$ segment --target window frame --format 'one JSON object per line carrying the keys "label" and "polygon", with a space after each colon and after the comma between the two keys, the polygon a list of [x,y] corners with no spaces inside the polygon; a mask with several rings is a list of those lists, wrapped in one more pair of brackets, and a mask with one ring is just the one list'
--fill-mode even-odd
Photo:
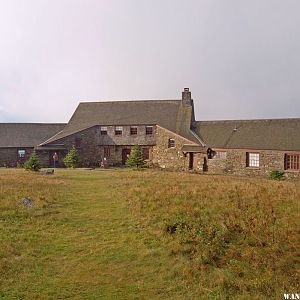
{"label": "window frame", "polygon": [[123,126],[115,126],[115,135],[122,135],[123,133]]}
{"label": "window frame", "polygon": [[[246,152],[246,167],[249,168],[256,168],[256,169],[260,168],[260,153],[258,152]],[[253,156],[256,157],[258,158],[253,158]]]}
{"label": "window frame", "polygon": [[171,148],[169,149],[174,148],[176,147],[176,143],[175,139],[171,138],[169,138],[168,141],[168,148]]}
{"label": "window frame", "polygon": [[130,135],[137,135],[138,133],[138,126],[130,126]]}
{"label": "window frame", "polygon": [[153,133],[153,126],[145,126],[145,131],[146,135],[152,135]]}
{"label": "window frame", "polygon": [[26,154],[26,150],[24,149],[18,149],[17,152],[19,158],[25,158]]}
{"label": "window frame", "polygon": [[100,126],[100,135],[107,135],[108,130],[106,129],[108,129],[107,126]]}
{"label": "window frame", "polygon": [[[287,171],[299,171],[300,169],[300,154],[296,153],[285,153],[284,158],[284,169]],[[292,160],[289,160],[289,158],[292,158]],[[296,165],[296,169],[295,167]]]}

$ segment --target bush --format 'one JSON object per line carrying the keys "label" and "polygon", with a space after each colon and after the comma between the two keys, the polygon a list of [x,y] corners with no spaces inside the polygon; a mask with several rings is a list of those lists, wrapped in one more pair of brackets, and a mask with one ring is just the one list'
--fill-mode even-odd
{"label": "bush", "polygon": [[34,151],[33,153],[30,157],[24,164],[24,168],[27,170],[35,171],[39,171],[41,167],[41,165],[38,157]]}
{"label": "bush", "polygon": [[284,172],[276,170],[274,170],[270,172],[269,178],[273,180],[283,180],[284,178]]}
{"label": "bush", "polygon": [[77,151],[74,146],[72,148],[65,157],[63,161],[66,167],[69,168],[76,168],[78,165],[79,161],[79,157]]}
{"label": "bush", "polygon": [[130,167],[134,167],[139,168],[143,167],[145,165],[145,161],[144,161],[142,149],[137,145],[135,145],[131,150],[130,154],[126,162],[126,165]]}

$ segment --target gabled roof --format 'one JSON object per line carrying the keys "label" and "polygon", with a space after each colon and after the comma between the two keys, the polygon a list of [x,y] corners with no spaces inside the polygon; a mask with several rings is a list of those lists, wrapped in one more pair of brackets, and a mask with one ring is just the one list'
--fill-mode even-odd
{"label": "gabled roof", "polygon": [[63,129],[66,124],[56,123],[49,124],[39,123],[0,123],[0,148],[6,147],[4,148],[11,147],[34,147]]}
{"label": "gabled roof", "polygon": [[300,118],[298,119],[275,119],[253,120],[236,120],[214,121],[200,121],[196,122],[196,132],[211,148],[225,148],[246,149],[271,150],[300,151]]}
{"label": "gabled roof", "polygon": [[44,141],[41,145],[50,143],[88,128],[98,125],[106,126],[113,125],[159,125],[169,130],[195,142],[199,144],[199,139],[197,138],[195,133],[193,134],[190,129],[193,116],[193,110],[192,106],[182,105],[182,100],[142,100],[138,101],[121,101],[89,102],[83,102],[79,104],[77,108],[66,127],[59,133],[49,139]]}

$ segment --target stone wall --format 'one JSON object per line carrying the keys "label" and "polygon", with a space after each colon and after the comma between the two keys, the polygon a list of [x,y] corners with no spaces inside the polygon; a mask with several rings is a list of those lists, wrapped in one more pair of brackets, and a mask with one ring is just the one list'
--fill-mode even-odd
{"label": "stone wall", "polygon": [[153,125],[153,134],[146,135],[146,125],[137,125],[137,135],[130,135],[130,126],[122,126],[123,130],[122,135],[115,135],[115,126],[107,126],[107,135],[101,135],[100,126],[96,126],[92,128],[95,134],[95,141],[97,145],[151,145],[155,145],[155,138],[156,126]]}
{"label": "stone wall", "polygon": [[[23,165],[26,160],[30,157],[33,151],[33,147],[21,147],[19,148],[0,148],[0,167],[15,167]],[[25,150],[25,157],[20,158],[18,154],[18,150]]]}
{"label": "stone wall", "polygon": [[[48,145],[63,144],[67,151],[57,151],[59,158],[59,162],[62,167],[63,163],[63,158],[72,147],[75,146],[78,152],[80,161],[80,166],[88,167],[97,166],[99,167],[105,156],[110,166],[111,165],[122,165],[122,153],[123,149],[129,149],[134,145],[138,144],[143,148],[147,148],[151,149],[153,144],[155,144],[156,130],[155,126],[153,126],[153,134],[146,135],[145,126],[142,125],[138,127],[136,135],[130,135],[130,126],[123,126],[123,130],[122,135],[115,135],[115,126],[107,126],[107,135],[101,135],[100,126],[95,126],[71,135],[56,141],[48,144]],[[44,164],[49,163],[49,152],[45,151],[39,151],[39,155]]]}
{"label": "stone wall", "polygon": [[[186,139],[170,131],[159,126],[157,126],[156,131],[156,144],[153,148],[152,155],[153,155],[152,160],[153,165],[157,166],[164,169],[173,170],[182,170],[180,171],[188,170],[189,166],[189,159],[188,155],[184,155],[181,149],[184,144],[194,144],[193,142]],[[175,140],[175,147],[168,148],[168,144],[170,138]],[[194,164],[197,158],[198,157],[194,156]]]}
{"label": "stone wall", "polygon": [[[232,149],[216,149],[226,152],[226,159],[217,158],[209,159],[208,162],[208,174],[228,174],[248,176],[269,176],[270,172],[274,170],[284,171],[287,177],[292,177],[299,176],[300,173],[296,171],[290,171],[284,170],[284,157],[286,152],[270,150],[254,150]],[[259,167],[247,167],[246,161],[247,159],[247,152],[252,153],[259,153],[260,156],[259,161]]]}

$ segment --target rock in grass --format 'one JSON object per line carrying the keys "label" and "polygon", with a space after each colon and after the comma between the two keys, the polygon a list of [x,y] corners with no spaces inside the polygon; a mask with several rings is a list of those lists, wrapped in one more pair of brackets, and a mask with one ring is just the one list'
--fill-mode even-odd
{"label": "rock in grass", "polygon": [[40,171],[42,173],[40,174],[47,175],[53,175],[54,173],[54,169],[48,169]]}
{"label": "rock in grass", "polygon": [[45,172],[46,175],[53,175],[54,173],[54,169],[47,169]]}
{"label": "rock in grass", "polygon": [[29,198],[25,197],[21,199],[21,202],[24,207],[31,208],[33,207],[33,201]]}

